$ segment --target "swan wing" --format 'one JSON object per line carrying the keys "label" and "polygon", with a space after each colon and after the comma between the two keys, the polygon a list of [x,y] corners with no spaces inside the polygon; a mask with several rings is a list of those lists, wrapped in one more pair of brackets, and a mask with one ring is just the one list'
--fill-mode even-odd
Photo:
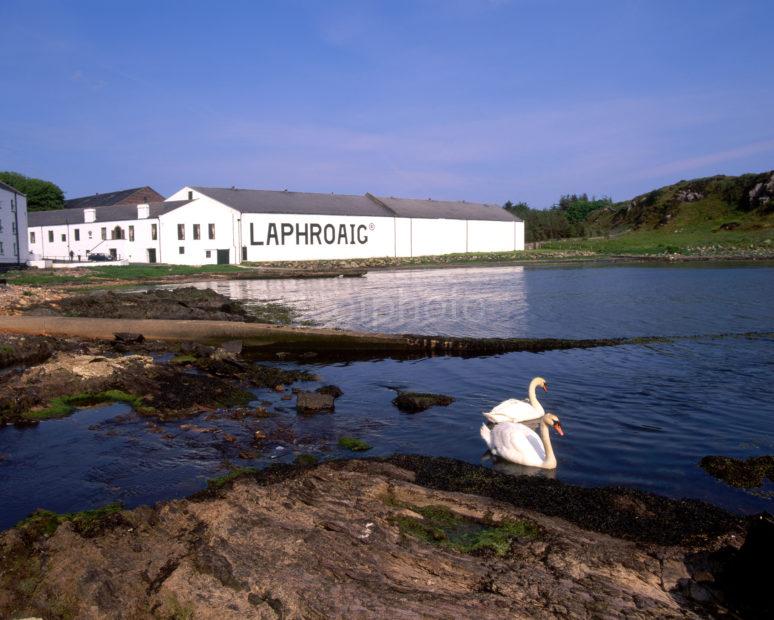
{"label": "swan wing", "polygon": [[545,450],[540,438],[534,431],[519,423],[508,422],[497,424],[491,431],[491,445],[495,448],[497,455],[509,461],[519,464],[538,467],[542,465],[546,457]]}
{"label": "swan wing", "polygon": [[529,402],[517,399],[509,399],[497,405],[490,411],[483,414],[488,420],[494,423],[511,422],[517,422],[535,419],[541,417],[543,413],[534,408]]}

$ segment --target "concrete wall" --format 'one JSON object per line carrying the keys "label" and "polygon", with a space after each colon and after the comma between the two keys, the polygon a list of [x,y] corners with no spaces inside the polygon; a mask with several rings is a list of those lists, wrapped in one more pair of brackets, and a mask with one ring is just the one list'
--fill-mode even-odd
{"label": "concrete wall", "polygon": [[0,264],[14,264],[25,263],[28,257],[27,236],[27,201],[25,196],[0,187]]}

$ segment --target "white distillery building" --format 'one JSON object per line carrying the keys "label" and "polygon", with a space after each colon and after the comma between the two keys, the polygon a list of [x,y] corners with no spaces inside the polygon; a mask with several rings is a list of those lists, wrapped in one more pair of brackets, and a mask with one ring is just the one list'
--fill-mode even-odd
{"label": "white distillery building", "polygon": [[524,223],[498,206],[475,203],[378,197],[368,194],[361,196],[239,189],[184,187],[163,202],[137,205],[122,205],[30,213],[29,248],[35,258],[85,260],[90,253],[102,253],[132,262],[194,265],[251,261],[316,260],[382,257],[407,257],[469,252],[524,250]]}
{"label": "white distillery building", "polygon": [[0,268],[5,265],[17,265],[21,263],[25,263],[28,257],[27,242],[27,203],[26,196],[11,186],[0,181]]}

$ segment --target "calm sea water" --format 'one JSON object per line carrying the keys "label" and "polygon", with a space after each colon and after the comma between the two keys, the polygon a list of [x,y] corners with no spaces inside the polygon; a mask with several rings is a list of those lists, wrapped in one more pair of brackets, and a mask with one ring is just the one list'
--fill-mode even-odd
{"label": "calm sea water", "polygon": [[[275,415],[269,419],[230,420],[208,416],[153,427],[122,404],[83,410],[70,417],[26,429],[0,428],[0,528],[10,526],[38,506],[68,512],[119,500],[130,506],[190,494],[231,465],[260,466],[307,452],[324,458],[350,455],[336,445],[340,435],[361,437],[374,447],[367,455],[386,455],[397,452],[455,457],[517,474],[541,475],[586,485],[625,484],[675,497],[700,498],[742,513],[773,509],[774,484],[750,491],[731,488],[703,473],[697,462],[707,453],[743,457],[774,453],[774,270],[770,267],[706,267],[504,268],[380,272],[358,279],[239,282],[213,282],[210,287],[240,299],[282,299],[298,307],[304,318],[339,327],[478,336],[593,337],[652,335],[697,336],[654,345],[511,354],[470,359],[440,358],[405,361],[388,360],[308,365],[326,383],[338,384],[344,391],[333,414],[297,416],[292,403],[277,394],[256,391],[256,397]],[[482,411],[508,397],[525,395],[527,382],[536,374],[548,378],[551,390],[540,400],[560,416],[567,435],[553,439],[559,467],[551,473],[490,461],[478,434]],[[390,402],[399,389],[441,392],[455,397],[453,405],[410,415],[400,413]],[[251,455],[253,433],[259,428],[269,435],[260,452]],[[748,336],[713,336],[754,331]]]}

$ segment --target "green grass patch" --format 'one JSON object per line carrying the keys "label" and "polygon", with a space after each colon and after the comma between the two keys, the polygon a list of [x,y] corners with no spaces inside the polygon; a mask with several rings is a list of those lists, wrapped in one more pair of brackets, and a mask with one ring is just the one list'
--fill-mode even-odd
{"label": "green grass patch", "polygon": [[194,355],[188,354],[180,354],[171,359],[171,363],[178,364],[183,364],[194,363],[198,360]]}
{"label": "green grass patch", "polygon": [[240,477],[257,473],[259,471],[255,468],[247,467],[242,467],[238,468],[234,468],[225,474],[221,476],[210,479],[207,482],[208,489],[214,490],[222,488]]}
{"label": "green grass patch", "polygon": [[61,514],[46,510],[39,509],[17,524],[18,528],[33,539],[43,536],[51,536],[63,522],[71,522],[75,531],[84,536],[88,536],[98,533],[110,517],[124,509],[118,501],[98,508],[79,512]]}
{"label": "green grass patch", "polygon": [[58,397],[52,400],[46,408],[26,412],[23,417],[33,420],[43,420],[61,418],[71,414],[76,408],[92,406],[107,402],[123,402],[128,404],[139,413],[153,413],[153,408],[149,407],[143,403],[141,398],[119,390],[108,390],[97,393],[82,393],[74,395]]}
{"label": "green grass patch", "polygon": [[372,446],[360,439],[354,437],[344,436],[338,440],[339,447],[352,451],[357,452],[370,450]]}
{"label": "green grass patch", "polygon": [[318,457],[312,454],[303,453],[296,455],[294,461],[296,465],[305,466],[312,466],[318,463],[319,461]]}
{"label": "green grass patch", "polygon": [[531,540],[537,538],[539,531],[535,525],[527,521],[505,520],[496,523],[476,520],[459,514],[444,506],[437,505],[420,507],[409,505],[404,506],[421,515],[421,519],[408,516],[399,516],[394,519],[402,534],[457,552],[469,554],[485,554],[489,553],[499,556],[504,556],[509,552],[514,541],[527,539]]}

